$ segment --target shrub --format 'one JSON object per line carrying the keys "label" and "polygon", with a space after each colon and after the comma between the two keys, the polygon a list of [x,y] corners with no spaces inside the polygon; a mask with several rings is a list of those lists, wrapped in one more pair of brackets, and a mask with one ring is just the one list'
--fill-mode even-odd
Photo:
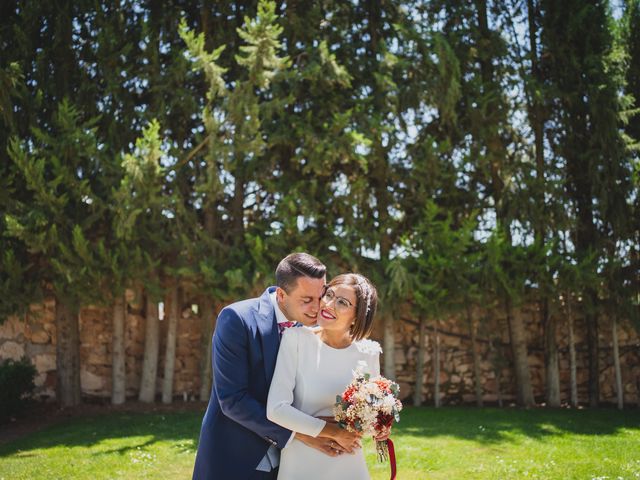
{"label": "shrub", "polygon": [[6,422],[13,416],[20,412],[25,403],[25,398],[31,395],[35,387],[34,382],[34,378],[36,374],[36,369],[26,357],[19,361],[8,359],[0,362],[0,422]]}

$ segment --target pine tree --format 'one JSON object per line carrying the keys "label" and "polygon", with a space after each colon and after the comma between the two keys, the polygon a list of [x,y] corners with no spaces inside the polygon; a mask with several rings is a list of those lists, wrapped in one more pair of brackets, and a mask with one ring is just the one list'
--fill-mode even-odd
{"label": "pine tree", "polygon": [[[600,255],[605,237],[619,235],[626,230],[630,212],[627,203],[630,186],[630,174],[620,129],[622,105],[618,92],[622,89],[618,55],[614,46],[611,21],[606,5],[602,2],[585,2],[577,0],[560,4],[541,1],[542,17],[542,45],[553,97],[551,142],[555,147],[555,153],[565,161],[567,192],[575,217],[572,242],[580,262],[593,254]],[[599,325],[597,290],[594,286],[586,291],[585,312],[589,353],[589,400],[592,407],[600,401],[598,329]]]}
{"label": "pine tree", "polygon": [[421,406],[424,364],[424,334],[428,314],[433,323],[435,352],[433,356],[434,368],[434,399],[436,408],[441,405],[440,390],[440,358],[439,345],[440,341],[438,332],[440,323],[446,316],[461,312],[469,298],[471,285],[469,281],[473,275],[469,268],[473,266],[468,261],[472,254],[473,231],[475,227],[475,220],[471,218],[458,227],[451,213],[445,213],[432,202],[427,202],[424,208],[422,221],[415,227],[414,234],[409,237],[409,249],[408,262],[412,264],[413,275],[419,280],[414,282],[413,294],[415,301],[414,306],[420,322],[420,339],[418,347],[418,355],[414,404]]}
{"label": "pine tree", "polygon": [[640,32],[634,27],[640,23],[640,2],[636,0],[628,0],[626,4],[625,13],[623,17],[622,42],[624,43],[627,57],[627,67],[625,77],[626,82],[625,92],[628,98],[633,98],[633,104],[629,106],[629,117],[625,126],[625,132],[627,136],[628,155],[630,159],[632,175],[632,199],[631,206],[632,212],[630,216],[632,224],[630,229],[631,233],[629,263],[625,280],[631,279],[635,297],[634,301],[636,305],[640,304],[640,276],[632,272],[640,272]]}
{"label": "pine tree", "polygon": [[58,400],[63,407],[76,405],[81,402],[80,381],[78,314],[80,306],[91,301],[99,301],[100,290],[95,283],[96,276],[92,269],[95,253],[104,247],[99,235],[101,217],[104,210],[103,200],[95,193],[101,191],[99,175],[100,155],[95,135],[95,120],[83,120],[79,112],[67,101],[62,101],[53,119],[51,133],[35,128],[33,132],[33,141],[28,143],[13,139],[10,146],[9,155],[29,194],[29,198],[15,203],[11,212],[5,216],[9,235],[25,244],[38,258],[37,266],[40,280],[56,299],[56,346],[58,373]]}
{"label": "pine tree", "polygon": [[136,147],[133,153],[124,155],[122,165],[125,173],[118,189],[114,194],[117,209],[114,215],[117,236],[132,250],[138,250],[142,252],[141,262],[132,269],[135,273],[132,282],[140,282],[145,288],[145,349],[139,399],[145,402],[153,402],[155,396],[159,342],[158,305],[162,295],[161,269],[170,259],[172,243],[171,219],[168,214],[171,201],[164,192],[166,173],[161,163],[166,154],[163,150],[159,123],[153,120],[143,132],[143,136],[136,141]]}
{"label": "pine tree", "polygon": [[[272,83],[289,65],[288,58],[279,54],[282,29],[276,22],[275,3],[260,1],[255,19],[245,17],[243,26],[236,31],[244,44],[238,47],[232,66],[223,68],[218,62],[226,48],[220,45],[210,53],[207,49],[207,39],[203,32],[197,35],[183,23],[181,27],[181,35],[194,62],[194,69],[204,72],[207,84],[206,102],[202,114],[205,136],[202,140],[202,155],[197,156],[198,167],[195,179],[195,193],[202,205],[203,221],[190,221],[191,229],[187,236],[192,239],[189,255],[197,266],[193,272],[203,298],[202,327],[201,399],[208,399],[210,382],[210,360],[212,321],[214,314],[214,301],[221,301],[235,294],[244,295],[263,272],[255,267],[261,262],[261,234],[270,227],[263,222],[258,190],[272,175],[271,163],[266,155],[266,146],[263,122],[279,112],[280,104],[269,99]],[[247,197],[255,198],[253,212],[247,216]],[[233,86],[229,85],[224,76],[229,71],[234,73]],[[247,258],[247,251],[254,255]]]}

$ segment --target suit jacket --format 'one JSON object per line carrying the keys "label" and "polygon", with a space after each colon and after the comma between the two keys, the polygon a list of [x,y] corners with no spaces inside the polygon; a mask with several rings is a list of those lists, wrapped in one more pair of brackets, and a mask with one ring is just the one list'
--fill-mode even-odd
{"label": "suit jacket", "polygon": [[219,315],[213,337],[212,360],[214,381],[211,397],[203,420],[193,475],[193,480],[244,480],[251,476],[271,444],[283,449],[291,435],[291,431],[277,425],[266,418],[266,402],[275,366],[280,340],[274,308],[269,297],[276,287],[270,287],[258,298],[241,301],[224,308]]}

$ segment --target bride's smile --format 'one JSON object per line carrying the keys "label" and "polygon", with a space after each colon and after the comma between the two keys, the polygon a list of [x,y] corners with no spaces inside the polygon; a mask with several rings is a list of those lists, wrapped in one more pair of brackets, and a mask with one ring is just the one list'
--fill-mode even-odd
{"label": "bride's smile", "polygon": [[331,320],[335,320],[336,316],[330,313],[325,309],[321,309],[321,316],[326,319]]}

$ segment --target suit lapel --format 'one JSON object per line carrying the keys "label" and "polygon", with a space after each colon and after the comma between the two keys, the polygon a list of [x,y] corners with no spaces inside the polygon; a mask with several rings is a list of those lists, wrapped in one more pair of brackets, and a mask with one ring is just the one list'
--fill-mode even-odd
{"label": "suit lapel", "polygon": [[268,385],[272,381],[280,340],[276,319],[275,311],[270,299],[270,294],[273,290],[273,286],[265,291],[259,300],[257,309],[255,313],[256,324],[259,331],[262,344],[265,373]]}

